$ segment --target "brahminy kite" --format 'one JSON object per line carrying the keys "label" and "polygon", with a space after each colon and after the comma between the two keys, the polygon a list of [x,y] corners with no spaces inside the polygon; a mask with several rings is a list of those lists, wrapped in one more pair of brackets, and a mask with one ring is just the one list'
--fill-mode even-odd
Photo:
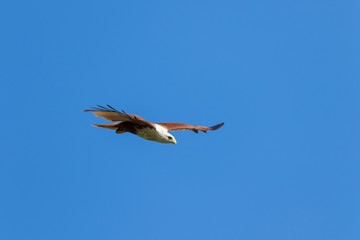
{"label": "brahminy kite", "polygon": [[155,123],[149,122],[142,118],[136,115],[128,114],[123,111],[120,112],[109,105],[105,107],[98,105],[98,107],[86,110],[83,112],[92,112],[98,117],[102,117],[108,120],[113,121],[117,121],[116,123],[104,124],[91,124],[96,127],[111,129],[116,131],[117,135],[118,134],[129,132],[147,140],[153,141],[161,143],[171,143],[176,144],[177,142],[173,135],[172,135],[167,131],[191,130],[198,134],[199,130],[206,133],[209,130],[214,130],[218,129],[224,125],[224,122],[211,127],[198,126],[180,123]]}

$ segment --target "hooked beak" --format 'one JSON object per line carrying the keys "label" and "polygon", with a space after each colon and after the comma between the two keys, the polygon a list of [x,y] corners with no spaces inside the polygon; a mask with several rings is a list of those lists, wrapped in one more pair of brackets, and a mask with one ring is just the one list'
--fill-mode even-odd
{"label": "hooked beak", "polygon": [[174,138],[173,144],[175,144],[176,146],[177,142]]}

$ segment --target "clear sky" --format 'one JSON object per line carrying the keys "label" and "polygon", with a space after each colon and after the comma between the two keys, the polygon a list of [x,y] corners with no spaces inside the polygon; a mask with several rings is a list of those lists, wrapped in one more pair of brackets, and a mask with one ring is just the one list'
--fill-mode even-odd
{"label": "clear sky", "polygon": [[[347,240],[360,239],[360,94],[359,1],[306,0],[302,1],[199,1],[195,0],[169,1],[14,1],[0,2],[0,103],[1,107],[0,168],[0,239],[9,240],[107,240],[124,239],[128,240],[271,239],[311,240],[330,239]],[[116,135],[113,131],[91,127],[91,123],[104,123],[108,121],[81,111],[97,104],[108,104],[154,122],[179,122],[209,126],[225,121],[224,128],[209,133],[174,132],[178,145],[168,145],[147,141],[130,134]]]}

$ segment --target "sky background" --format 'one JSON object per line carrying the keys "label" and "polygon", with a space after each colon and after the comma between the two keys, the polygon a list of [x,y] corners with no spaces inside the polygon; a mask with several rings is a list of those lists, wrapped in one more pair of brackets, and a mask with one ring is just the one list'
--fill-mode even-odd
{"label": "sky background", "polygon": [[[345,240],[360,239],[360,113],[360,47],[360,1],[307,0],[303,1],[186,1],[15,1],[0,2],[0,104],[1,108],[0,167],[0,239],[9,240],[98,240],[127,239],[131,240],[266,239],[318,240],[323,239]],[[143,117],[152,122],[179,122],[209,126],[225,121],[224,128],[209,133],[174,132],[178,145],[150,142],[130,134],[116,135],[113,131],[95,128],[89,124],[108,122],[82,111],[97,104],[112,106]]]}

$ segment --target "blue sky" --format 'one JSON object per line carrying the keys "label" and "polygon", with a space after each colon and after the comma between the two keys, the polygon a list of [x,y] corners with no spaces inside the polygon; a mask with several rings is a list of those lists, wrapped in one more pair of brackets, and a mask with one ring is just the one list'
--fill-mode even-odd
{"label": "blue sky", "polygon": [[[0,239],[95,239],[107,240],[118,239],[209,239],[293,239],[360,239],[359,149],[360,135],[359,13],[360,7],[358,1],[140,1],[41,1],[4,1],[0,3],[1,45],[0,95],[2,114],[1,120],[0,201]],[[208,133],[174,132],[178,145],[168,145],[147,141],[130,134],[117,135],[108,130],[94,128],[90,124],[107,122],[81,110],[97,105],[109,104],[154,122],[179,122],[209,126],[225,121],[223,129]]]}

